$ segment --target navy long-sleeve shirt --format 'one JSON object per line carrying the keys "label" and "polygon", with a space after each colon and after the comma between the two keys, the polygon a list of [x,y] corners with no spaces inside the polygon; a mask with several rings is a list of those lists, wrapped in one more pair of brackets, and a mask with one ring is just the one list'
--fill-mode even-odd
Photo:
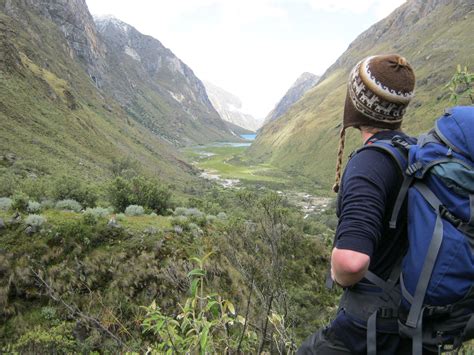
{"label": "navy long-sleeve shirt", "polygon": [[[387,153],[374,149],[364,149],[357,153],[349,160],[343,175],[338,200],[337,216],[340,218],[336,232],[336,242],[335,246],[339,249],[347,249],[363,253],[370,257],[369,269],[383,279],[387,279],[395,263],[405,254],[408,242],[406,232],[406,208],[403,207],[398,217],[396,230],[390,229],[389,224],[393,208],[403,180],[402,174],[396,162]],[[353,354],[366,354],[366,328],[350,317],[342,310],[330,326]],[[400,344],[399,335],[393,335],[382,332],[377,335],[377,345],[380,349],[384,349],[389,353],[395,353]],[[382,131],[373,136],[369,141],[376,140],[390,139],[396,135],[403,135],[403,133],[394,131]]]}
{"label": "navy long-sleeve shirt", "polygon": [[[402,173],[393,158],[386,153],[375,149],[365,149],[354,155],[349,161],[343,174],[337,212],[339,219],[336,235],[336,248],[341,249],[348,249],[366,254],[371,258],[369,269],[382,278],[387,278],[394,263],[405,253],[407,245],[405,208],[401,210],[397,230],[391,230],[388,225],[392,212],[403,178]],[[402,133],[394,131],[382,131],[373,136],[369,141],[373,139],[390,139],[396,135],[402,135]]]}

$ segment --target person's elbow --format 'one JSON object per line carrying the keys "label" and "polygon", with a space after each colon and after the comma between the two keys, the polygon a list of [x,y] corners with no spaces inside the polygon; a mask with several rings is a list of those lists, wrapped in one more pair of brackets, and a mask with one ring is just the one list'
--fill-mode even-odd
{"label": "person's elbow", "polygon": [[353,285],[362,279],[367,271],[370,263],[370,257],[366,254],[350,250],[334,248],[332,254],[331,260],[332,270],[332,277],[340,285],[345,287]]}

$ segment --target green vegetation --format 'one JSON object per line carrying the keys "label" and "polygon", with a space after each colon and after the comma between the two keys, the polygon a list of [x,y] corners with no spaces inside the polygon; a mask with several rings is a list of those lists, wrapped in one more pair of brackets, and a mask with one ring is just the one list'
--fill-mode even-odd
{"label": "green vegetation", "polygon": [[[376,24],[355,40],[333,66],[329,68],[315,88],[311,90],[283,116],[263,128],[247,153],[253,164],[266,163],[288,172],[295,172],[310,179],[321,186],[328,193],[333,183],[339,134],[346,92],[346,82],[350,69],[361,59],[372,54],[398,53],[406,57],[414,68],[417,80],[415,96],[408,108],[403,127],[409,134],[416,135],[431,128],[435,119],[443,114],[445,108],[454,104],[450,100],[453,91],[443,88],[451,79],[458,63],[468,67],[472,66],[474,43],[470,38],[474,16],[468,1],[442,3],[428,10],[428,3],[408,2],[387,18]],[[346,140],[346,156],[360,144],[360,138],[356,130],[348,130]],[[455,82],[470,80],[461,71],[457,75]],[[427,12],[421,17],[412,15],[422,10]],[[465,86],[454,83],[460,89]],[[458,103],[470,103],[464,99]]]}
{"label": "green vegetation", "polygon": [[227,179],[238,179],[244,186],[265,186],[274,190],[285,189],[303,189],[321,195],[321,191],[320,186],[310,179],[300,176],[297,171],[289,172],[284,172],[279,168],[268,163],[254,163],[245,155],[249,147],[245,146],[221,145],[207,145],[187,148],[183,150],[188,160],[196,162],[197,167],[211,174],[217,174],[220,178]]}
{"label": "green vegetation", "polygon": [[[3,352],[107,352],[155,350],[161,352],[185,348],[194,351],[219,352],[226,347],[244,352],[275,349],[289,354],[308,332],[323,324],[335,310],[336,296],[324,289],[325,270],[329,255],[328,237],[331,233],[330,222],[322,215],[321,220],[306,219],[282,197],[272,193],[249,189],[229,190],[214,187],[196,191],[186,199],[174,195],[174,191],[169,187],[169,201],[181,201],[180,207],[162,210],[137,216],[114,214],[110,189],[119,181],[139,187],[162,186],[157,180],[131,174],[118,173],[116,178],[94,186],[99,206],[80,209],[66,208],[52,196],[64,182],[64,177],[44,181],[42,193],[35,192],[41,210],[36,214],[29,214],[23,209],[13,209],[15,199],[3,198],[0,213],[0,348]],[[31,185],[18,176],[16,188],[10,193],[24,206],[31,206]],[[191,258],[212,253],[204,265],[202,260],[194,259],[199,265],[198,272],[191,267]],[[146,189],[131,190],[141,196],[147,196]],[[70,199],[66,204],[72,206],[75,201]]]}
{"label": "green vegetation", "polygon": [[474,82],[474,73],[470,73],[467,67],[461,68],[461,65],[458,65],[456,71],[451,80],[446,86],[451,92],[450,100],[456,104],[460,101],[466,101],[470,104],[474,104],[474,88],[473,90]]}

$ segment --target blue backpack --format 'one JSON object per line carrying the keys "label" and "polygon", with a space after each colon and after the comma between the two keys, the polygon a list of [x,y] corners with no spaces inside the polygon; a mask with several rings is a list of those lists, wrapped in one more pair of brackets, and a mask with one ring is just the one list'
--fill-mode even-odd
{"label": "blue backpack", "polygon": [[[419,137],[416,143],[398,136],[390,141],[377,141],[361,149],[381,149],[393,157],[402,170],[404,178],[391,218],[390,227],[396,229],[396,221],[402,205],[407,201],[409,247],[401,265],[400,282],[396,284],[393,279],[385,281],[368,271],[366,278],[384,290],[397,289],[402,292],[398,313],[400,336],[412,338],[413,354],[422,354],[423,348],[437,352],[449,351],[460,347],[464,341],[474,338],[474,118],[474,107],[459,106],[448,110],[442,117],[438,118],[432,131]],[[368,354],[374,354],[376,349],[374,332],[377,314],[368,320]]]}

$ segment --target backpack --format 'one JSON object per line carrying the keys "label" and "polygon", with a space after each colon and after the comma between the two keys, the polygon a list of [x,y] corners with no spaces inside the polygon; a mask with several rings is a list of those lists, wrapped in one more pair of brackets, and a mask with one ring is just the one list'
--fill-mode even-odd
{"label": "backpack", "polygon": [[[369,271],[365,278],[393,299],[401,292],[397,315],[400,336],[412,338],[413,354],[422,354],[423,348],[436,352],[451,351],[459,348],[465,340],[474,339],[474,107],[460,106],[450,109],[436,121],[434,130],[420,136],[416,142],[397,136],[390,141],[379,140],[360,149],[379,149],[389,154],[397,163],[405,176],[394,207],[390,222],[390,228],[396,228],[396,221],[403,203],[407,200],[409,248],[400,265],[395,265],[391,276],[385,281]],[[378,308],[371,314],[367,316],[367,354],[376,354],[376,319],[384,309]]]}

